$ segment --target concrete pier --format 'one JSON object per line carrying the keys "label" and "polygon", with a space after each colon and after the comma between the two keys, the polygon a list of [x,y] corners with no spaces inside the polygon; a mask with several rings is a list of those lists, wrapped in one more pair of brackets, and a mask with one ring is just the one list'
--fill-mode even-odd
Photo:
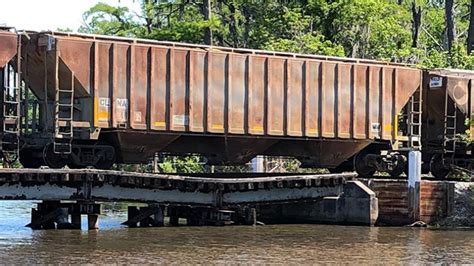
{"label": "concrete pier", "polygon": [[257,219],[265,223],[317,223],[340,224],[365,225],[374,225],[378,217],[378,201],[374,192],[362,183],[358,181],[348,181],[345,185],[342,193],[337,196],[325,197],[318,201],[311,201],[295,204],[281,204],[268,206],[264,205],[257,207]]}

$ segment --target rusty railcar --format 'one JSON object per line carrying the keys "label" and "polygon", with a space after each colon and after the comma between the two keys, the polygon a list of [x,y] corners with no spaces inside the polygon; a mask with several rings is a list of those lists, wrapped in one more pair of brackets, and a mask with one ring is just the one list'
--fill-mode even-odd
{"label": "rusty railcar", "polygon": [[425,70],[423,97],[424,99],[423,110],[423,126],[422,130],[423,150],[423,159],[425,167],[425,171],[430,171],[435,176],[439,178],[444,178],[454,166],[462,167],[468,170],[474,170],[474,146],[472,142],[474,139],[474,71],[450,69]]}
{"label": "rusty railcar", "polygon": [[[397,156],[390,157],[399,147],[412,148],[419,137],[412,124],[402,125],[418,114],[412,111],[406,117],[399,115],[408,109],[407,104],[421,87],[422,71],[408,66],[372,61],[219,47],[102,36],[48,32],[24,34],[22,56],[25,63],[22,67],[25,82],[39,105],[26,113],[33,122],[27,122],[20,159],[25,166],[36,166],[43,161],[52,167],[93,165],[102,168],[110,167],[114,163],[144,163],[158,151],[178,154],[197,153],[204,155],[210,164],[243,164],[256,155],[271,155],[294,156],[306,166],[335,168],[364,149],[364,156],[359,156],[358,169],[370,173],[384,161],[390,171],[397,163]],[[390,151],[380,161],[380,150]]]}

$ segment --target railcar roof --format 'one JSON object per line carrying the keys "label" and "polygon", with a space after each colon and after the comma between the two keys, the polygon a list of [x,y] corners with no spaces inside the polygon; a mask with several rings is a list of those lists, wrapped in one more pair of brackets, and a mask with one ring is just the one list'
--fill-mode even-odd
{"label": "railcar roof", "polygon": [[441,68],[439,69],[437,69],[429,70],[429,73],[441,76],[452,77],[461,77],[465,78],[474,79],[474,70],[455,69]]}
{"label": "railcar roof", "polygon": [[29,34],[48,34],[58,38],[65,37],[69,38],[90,39],[102,41],[113,41],[140,44],[144,44],[168,46],[180,48],[185,48],[209,50],[213,49],[225,52],[230,52],[234,53],[263,55],[289,57],[303,59],[307,59],[328,60],[351,63],[370,64],[399,67],[404,67],[415,68],[415,65],[411,64],[387,62],[368,59],[361,59],[344,57],[316,55],[284,52],[239,48],[193,44],[181,42],[159,41],[155,40],[113,36],[90,34],[53,31],[36,32],[30,31]]}

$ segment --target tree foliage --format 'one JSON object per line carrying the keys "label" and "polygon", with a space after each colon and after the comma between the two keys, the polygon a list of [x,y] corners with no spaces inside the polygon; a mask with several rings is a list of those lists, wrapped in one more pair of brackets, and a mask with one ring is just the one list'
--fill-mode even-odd
{"label": "tree foliage", "polygon": [[[202,0],[139,0],[142,10],[137,14],[124,7],[116,7],[101,3],[94,6],[84,14],[84,24],[79,30],[83,32],[194,43],[204,43],[204,29],[209,28],[213,31],[213,44],[224,46],[337,56],[344,56],[420,64],[427,67],[439,67],[474,68],[474,58],[467,53],[471,48],[468,42],[474,42],[474,27],[474,23],[470,23],[472,0],[455,0],[452,10],[453,22],[452,27],[447,17],[449,5],[453,0],[300,0],[273,1],[263,0],[213,0],[211,20],[205,20]],[[448,35],[455,33],[450,41]]]}

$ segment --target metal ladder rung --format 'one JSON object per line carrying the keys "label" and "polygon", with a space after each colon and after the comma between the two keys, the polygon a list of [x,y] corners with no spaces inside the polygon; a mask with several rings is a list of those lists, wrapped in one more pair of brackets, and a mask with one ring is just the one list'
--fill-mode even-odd
{"label": "metal ladder rung", "polygon": [[73,118],[69,117],[65,117],[67,118],[60,118],[56,121],[73,121]]}
{"label": "metal ladder rung", "polygon": [[14,90],[12,91],[20,90],[20,88],[18,87],[4,86],[5,90]]}
{"label": "metal ladder rung", "polygon": [[7,118],[3,120],[4,124],[4,125],[8,125],[15,124],[17,123],[17,119],[19,118]]}
{"label": "metal ladder rung", "polygon": [[72,105],[71,104],[57,103],[56,106],[61,107],[66,107],[73,108],[71,107]]}
{"label": "metal ladder rung", "polygon": [[70,154],[72,150],[73,130],[74,130],[73,126],[74,100],[74,89],[68,90],[57,88],[56,91],[55,102],[54,104],[56,108],[55,117],[55,129],[53,147],[54,152],[60,154]]}
{"label": "metal ladder rung", "polygon": [[56,134],[55,137],[55,139],[70,140],[72,140],[71,136],[65,136],[62,134]]}

